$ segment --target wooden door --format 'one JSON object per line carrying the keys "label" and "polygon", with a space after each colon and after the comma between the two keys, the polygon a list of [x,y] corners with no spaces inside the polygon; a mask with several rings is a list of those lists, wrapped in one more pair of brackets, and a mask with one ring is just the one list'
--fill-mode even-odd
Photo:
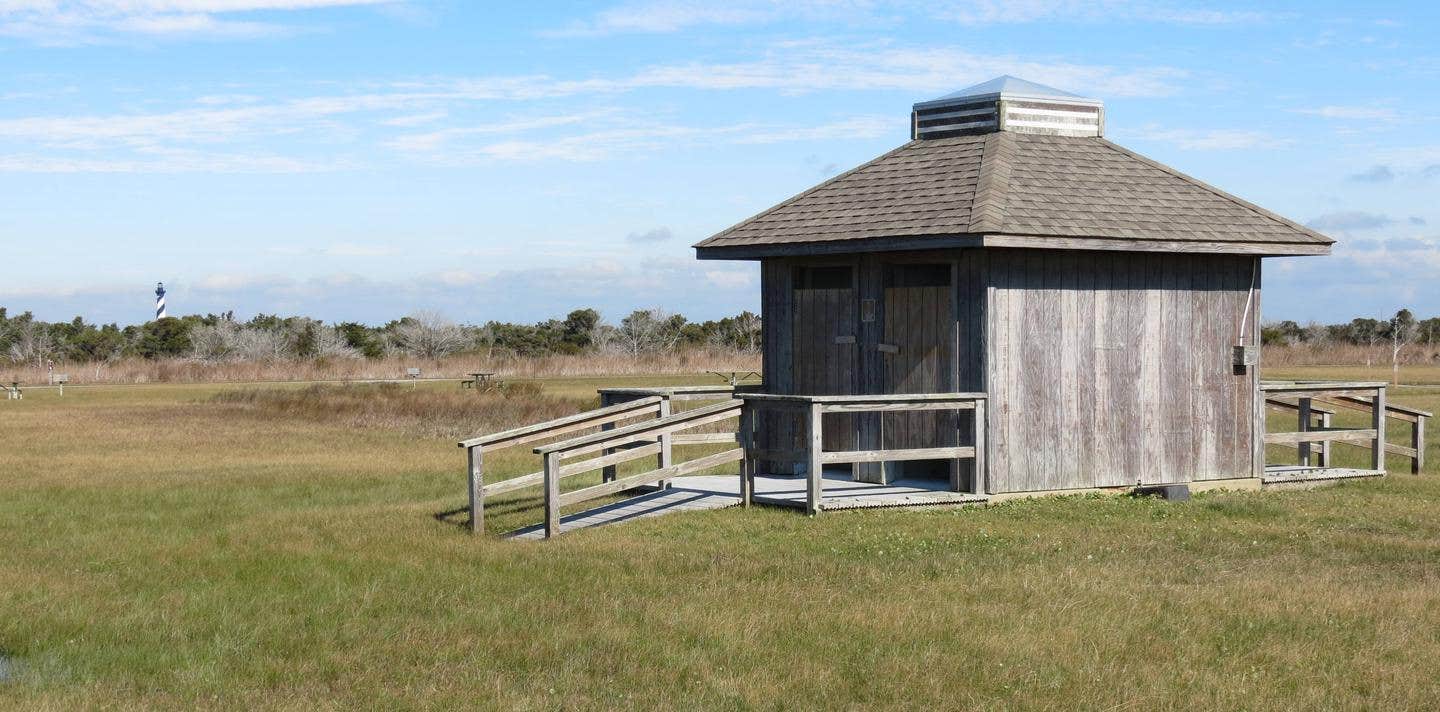
{"label": "wooden door", "polygon": [[[885,265],[883,271],[883,338],[877,347],[882,355],[883,393],[925,393],[954,391],[954,353],[955,327],[951,265],[943,263]],[[955,414],[947,411],[885,412],[881,419],[881,445],[883,449],[939,447],[956,444]]]}
{"label": "wooden door", "polygon": [[[796,267],[793,279],[793,314],[792,345],[793,393],[805,395],[847,395],[857,393],[857,309],[854,267],[846,266]],[[827,450],[852,450],[855,446],[854,417],[846,414],[825,415],[823,447]]]}

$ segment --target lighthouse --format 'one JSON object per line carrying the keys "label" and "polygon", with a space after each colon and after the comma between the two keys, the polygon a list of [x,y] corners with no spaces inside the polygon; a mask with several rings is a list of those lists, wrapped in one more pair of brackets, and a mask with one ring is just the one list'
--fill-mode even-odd
{"label": "lighthouse", "polygon": [[165,290],[162,283],[158,283],[155,292],[156,297],[155,306],[155,316],[156,320],[162,319],[166,317]]}

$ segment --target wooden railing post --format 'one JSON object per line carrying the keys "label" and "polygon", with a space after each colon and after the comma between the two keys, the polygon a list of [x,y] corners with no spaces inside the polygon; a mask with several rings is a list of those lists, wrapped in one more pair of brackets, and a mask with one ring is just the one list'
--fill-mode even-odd
{"label": "wooden railing post", "polygon": [[[1298,401],[1297,415],[1299,432],[1307,432],[1311,430],[1312,399],[1307,397],[1300,397]],[[1307,442],[1301,442],[1297,445],[1299,465],[1308,467],[1311,463],[1311,444]]]}
{"label": "wooden railing post", "polygon": [[[1323,467],[1330,467],[1332,462],[1331,455],[1332,441],[1327,440],[1321,442],[1318,457],[1318,466]],[[1328,412],[1319,413],[1320,428],[1329,429],[1332,425],[1332,414]]]}
{"label": "wooden railing post", "polygon": [[823,444],[823,418],[821,404],[813,403],[808,406],[807,429],[807,467],[806,471],[807,483],[807,515],[817,515],[823,508],[822,500],[823,472],[822,454]]}
{"label": "wooden railing post", "polygon": [[467,449],[468,468],[470,532],[475,533],[483,532],[483,457],[482,446],[473,446]]}
{"label": "wooden railing post", "polygon": [[973,493],[979,495],[988,494],[989,486],[986,453],[987,449],[986,442],[987,425],[986,404],[986,399],[978,399],[974,401],[973,418],[974,433],[973,438],[974,454],[971,460],[973,469],[972,484]]}
{"label": "wooden railing post", "polygon": [[752,503],[756,460],[753,453],[754,449],[754,438],[755,406],[748,401],[743,404],[737,433],[740,446],[743,451],[740,470],[739,496],[743,507],[750,507]]}
{"label": "wooden railing post", "polygon": [[1425,441],[1424,436],[1427,417],[1422,415],[1416,417],[1412,423],[1411,446],[1416,453],[1411,462],[1411,473],[1418,475],[1423,471],[1425,456]]}
{"label": "wooden railing post", "polygon": [[[602,482],[609,482],[614,480],[617,476],[616,466],[612,465],[602,468]],[[613,404],[610,394],[606,393],[600,393],[600,406],[603,408]],[[601,424],[601,431],[607,431],[612,430],[616,427],[614,421]],[[601,455],[609,455],[615,452],[613,448],[602,451]]]}
{"label": "wooden railing post", "polygon": [[[671,433],[665,432],[660,435],[658,441],[661,447],[660,451],[657,455],[657,468],[661,469],[673,466],[673,437]],[[665,394],[662,398],[658,415],[660,419],[670,416],[672,412],[671,395]],[[656,482],[656,490],[662,490],[668,489],[671,483],[669,479]]]}
{"label": "wooden railing post", "polygon": [[547,453],[544,460],[545,506],[545,538],[552,538],[560,534],[560,522],[559,489],[561,454],[557,452]]}
{"label": "wooden railing post", "polygon": [[1372,404],[1372,425],[1376,433],[1373,443],[1372,462],[1372,469],[1384,471],[1385,465],[1386,419],[1387,415],[1386,390],[1385,386],[1378,386]]}

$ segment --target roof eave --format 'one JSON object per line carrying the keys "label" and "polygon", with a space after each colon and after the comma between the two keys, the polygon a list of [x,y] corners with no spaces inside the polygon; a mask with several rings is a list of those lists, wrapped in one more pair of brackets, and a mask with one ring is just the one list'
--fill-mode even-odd
{"label": "roof eave", "polygon": [[1005,234],[960,234],[948,235],[909,236],[744,245],[706,245],[702,243],[695,246],[697,260],[753,260],[773,257],[808,256],[984,247],[1059,250],[1189,253],[1214,254],[1239,254],[1261,256],[1310,256],[1331,254],[1333,244],[1326,242],[1205,241]]}

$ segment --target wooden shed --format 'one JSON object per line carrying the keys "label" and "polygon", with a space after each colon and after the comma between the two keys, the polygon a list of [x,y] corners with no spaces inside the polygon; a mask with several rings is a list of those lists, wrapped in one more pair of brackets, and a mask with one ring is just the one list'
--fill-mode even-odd
{"label": "wooden shed", "polygon": [[[1334,240],[1106,140],[1103,103],[1016,78],[1002,77],[913,107],[911,141],[696,244],[698,258],[761,262],[764,392],[777,395],[976,393],[987,397],[983,427],[989,494],[1258,478],[1264,467],[1263,407],[1257,368],[1263,257],[1328,254]],[[933,410],[845,412],[836,405],[823,414],[825,451],[886,451],[964,445],[967,413]],[[806,428],[798,419],[777,413],[758,419],[756,442],[770,472],[803,472]],[[901,477],[950,476],[958,487],[981,488],[956,460],[888,462],[854,463],[854,479],[884,484]]]}

